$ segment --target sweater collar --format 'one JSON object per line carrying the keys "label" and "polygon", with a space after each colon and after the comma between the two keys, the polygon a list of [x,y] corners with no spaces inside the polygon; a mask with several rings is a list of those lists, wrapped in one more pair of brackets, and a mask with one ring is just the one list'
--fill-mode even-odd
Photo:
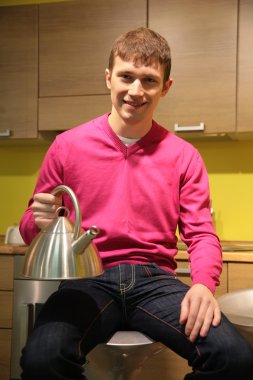
{"label": "sweater collar", "polygon": [[165,135],[169,133],[169,131],[168,131],[159,125],[153,120],[152,125],[150,129],[147,133],[146,135],[145,135],[137,141],[129,146],[126,146],[123,141],[121,141],[120,137],[114,132],[109,123],[108,120],[110,113],[108,113],[103,116],[105,116],[104,123],[103,122],[104,129],[107,134],[113,140],[117,147],[119,149],[125,153],[127,152],[127,155],[134,152],[139,149],[142,148],[144,149],[145,146],[150,145],[156,144],[160,141],[165,137]]}

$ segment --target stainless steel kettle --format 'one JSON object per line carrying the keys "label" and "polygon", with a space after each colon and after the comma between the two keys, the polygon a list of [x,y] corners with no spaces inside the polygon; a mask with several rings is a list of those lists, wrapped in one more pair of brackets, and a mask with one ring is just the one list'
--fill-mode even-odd
{"label": "stainless steel kettle", "polygon": [[65,192],[71,197],[75,212],[75,225],[66,216],[59,216],[60,211],[64,210],[69,217],[69,210],[65,207],[59,207],[56,212],[58,217],[51,222],[45,230],[41,230],[39,234],[34,238],[25,255],[23,269],[21,276],[32,279],[47,280],[74,279],[78,278],[93,277],[103,273],[102,263],[95,246],[93,245],[92,240],[99,232],[99,228],[92,226],[84,233],[80,235],[81,227],[81,213],[78,201],[73,191],[68,187],[64,185],[59,185],[51,193],[55,195],[61,192]]}

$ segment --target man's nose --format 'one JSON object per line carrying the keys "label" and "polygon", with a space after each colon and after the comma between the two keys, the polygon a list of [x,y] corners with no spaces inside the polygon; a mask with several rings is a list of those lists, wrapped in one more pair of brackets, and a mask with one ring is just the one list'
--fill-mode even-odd
{"label": "man's nose", "polygon": [[142,84],[140,80],[138,79],[137,79],[132,82],[128,91],[129,95],[134,96],[143,96],[144,94],[144,92]]}

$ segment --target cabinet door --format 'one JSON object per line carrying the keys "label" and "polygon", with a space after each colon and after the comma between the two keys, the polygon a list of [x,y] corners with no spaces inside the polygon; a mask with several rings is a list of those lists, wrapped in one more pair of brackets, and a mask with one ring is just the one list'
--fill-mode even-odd
{"label": "cabinet door", "polygon": [[0,60],[1,64],[0,73],[0,138],[30,138],[37,137],[37,103],[38,81],[38,55],[37,6],[17,6],[15,7],[1,7],[0,12]]}
{"label": "cabinet door", "polygon": [[40,24],[39,39],[40,50],[39,55],[40,67],[39,80],[39,117],[38,127],[39,131],[62,130],[71,128],[111,110],[110,96],[106,87],[104,73],[108,63],[108,59],[112,43],[119,34],[133,28],[146,25],[146,0],[131,0],[127,2],[120,2],[116,0],[109,0],[105,2],[98,0],[84,0],[62,3],[41,5],[39,15]]}
{"label": "cabinet door", "polygon": [[238,3],[240,4],[239,17],[239,26],[238,59],[238,111],[237,132],[253,132],[253,90],[252,92],[253,84],[253,10],[253,4],[252,0],[242,0]]}
{"label": "cabinet door", "polygon": [[216,298],[228,292],[228,265],[227,263],[223,263],[222,274],[221,272],[220,280],[220,284],[217,288],[215,294]]}
{"label": "cabinet door", "polygon": [[114,40],[119,34],[132,28],[146,25],[146,0],[130,0],[126,2],[115,0],[108,0],[103,2],[99,0],[83,0],[60,3],[40,5],[39,18],[39,91],[40,97],[107,94],[104,76],[105,69],[108,64],[109,51]]}
{"label": "cabinet door", "polygon": [[12,326],[12,316],[13,304],[12,306],[13,300],[13,292],[7,291],[0,291],[0,328],[11,328]]}
{"label": "cabinet door", "polygon": [[236,59],[237,37],[237,0],[217,0],[211,2],[207,0],[183,0],[179,1],[173,0],[149,0],[149,26],[163,35],[169,42],[172,52],[172,76],[174,83],[166,97],[161,102],[157,110],[156,119],[170,130],[174,130],[174,125],[184,126],[198,126],[204,122],[205,128],[204,134],[235,132],[236,82]]}
{"label": "cabinet door", "polygon": [[0,258],[0,380],[10,380],[10,367],[11,345],[11,338],[12,316],[12,310],[13,294],[11,290],[13,289],[13,256],[8,255],[1,255]]}
{"label": "cabinet door", "polygon": [[0,258],[0,290],[13,290],[13,269],[14,263],[13,256],[9,255],[1,255]]}
{"label": "cabinet door", "polygon": [[101,115],[111,110],[110,94],[107,95],[77,96],[55,97],[43,97],[39,99],[39,122],[38,127],[40,131],[55,131],[59,130],[61,131],[66,130],[81,124]]}
{"label": "cabinet door", "polygon": [[228,290],[229,292],[238,290],[246,288],[252,288],[253,286],[253,263],[228,263]]}
{"label": "cabinet door", "polygon": [[0,379],[3,380],[9,380],[10,378],[10,368],[11,348],[11,330],[7,329],[0,329]]}

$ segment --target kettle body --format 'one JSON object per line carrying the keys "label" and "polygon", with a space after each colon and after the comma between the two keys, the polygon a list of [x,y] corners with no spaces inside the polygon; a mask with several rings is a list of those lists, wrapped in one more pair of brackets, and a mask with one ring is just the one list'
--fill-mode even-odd
{"label": "kettle body", "polygon": [[56,187],[51,194],[56,194],[63,191],[67,192],[73,201],[76,218],[75,224],[70,221],[67,217],[58,215],[63,209],[69,216],[69,210],[64,207],[58,207],[56,218],[50,223],[46,229],[41,231],[32,242],[25,255],[22,276],[27,278],[43,280],[49,280],[74,279],[97,276],[103,273],[102,263],[98,252],[95,246],[92,242],[93,238],[99,233],[99,229],[94,226],[90,227],[86,232],[81,233],[81,218],[80,207],[75,195],[71,189],[64,185]]}

